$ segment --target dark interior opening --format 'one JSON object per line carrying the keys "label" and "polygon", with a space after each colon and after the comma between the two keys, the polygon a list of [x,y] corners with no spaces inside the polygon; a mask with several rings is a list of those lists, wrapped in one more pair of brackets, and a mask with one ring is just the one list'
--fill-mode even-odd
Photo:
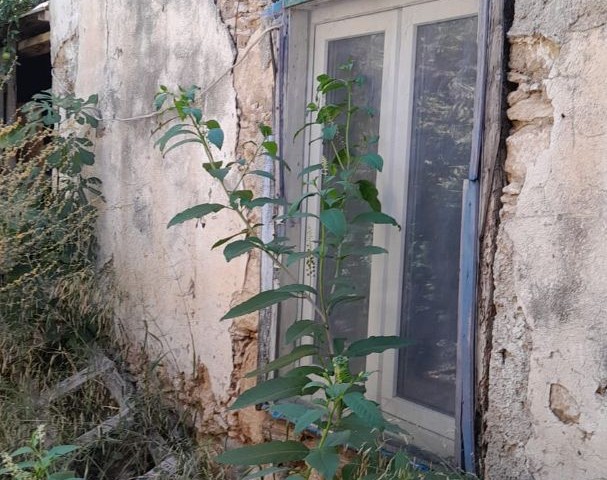
{"label": "dark interior opening", "polygon": [[18,107],[29,101],[33,95],[43,90],[49,90],[52,86],[51,63],[50,53],[30,57],[20,57],[16,73],[17,85],[17,101]]}

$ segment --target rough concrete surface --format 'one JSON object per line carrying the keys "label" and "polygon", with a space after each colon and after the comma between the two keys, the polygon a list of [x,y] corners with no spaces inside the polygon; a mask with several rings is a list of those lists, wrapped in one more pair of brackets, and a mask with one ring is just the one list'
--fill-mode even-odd
{"label": "rough concrete surface", "polygon": [[[250,54],[258,57],[257,63],[248,66],[249,86],[255,90],[246,92],[246,104],[255,106],[254,112],[239,105],[231,68],[238,53],[234,43],[240,29],[256,30],[257,25],[228,26],[214,0],[154,0],[143,2],[120,0],[83,1],[77,0],[52,0],[51,7],[55,91],[74,91],[79,97],[97,93],[103,121],[94,145],[97,157],[94,174],[102,180],[105,199],[98,230],[101,262],[113,267],[118,298],[117,311],[119,327],[131,343],[142,350],[151,361],[156,361],[184,403],[197,410],[198,426],[207,433],[229,433],[247,438],[259,438],[259,421],[250,425],[225,411],[228,404],[242,387],[241,376],[256,366],[256,318],[219,322],[223,314],[234,304],[258,291],[260,281],[255,257],[242,256],[226,264],[220,249],[210,252],[214,241],[242,229],[237,218],[226,215],[211,215],[198,225],[193,222],[167,229],[167,222],[177,213],[198,203],[224,201],[219,186],[200,169],[204,158],[200,150],[183,146],[163,158],[153,144],[154,117],[138,118],[151,112],[154,95],[161,83],[172,88],[194,84],[205,88],[221,77],[202,102],[205,117],[219,120],[226,136],[220,159],[234,160],[244,141],[255,136],[243,125],[252,125],[271,113],[272,80],[267,43],[261,42]],[[259,19],[263,2],[240,1]]]}
{"label": "rough concrete surface", "polygon": [[505,167],[509,182],[504,191],[495,267],[495,292],[496,314],[493,333],[486,438],[485,478],[489,479],[607,479],[607,398],[605,394],[607,319],[607,219],[607,126],[604,113],[607,109],[605,82],[607,75],[607,4],[602,1],[545,1],[517,0],[514,25],[511,31],[510,79],[517,87],[510,95],[508,115],[513,124]]}

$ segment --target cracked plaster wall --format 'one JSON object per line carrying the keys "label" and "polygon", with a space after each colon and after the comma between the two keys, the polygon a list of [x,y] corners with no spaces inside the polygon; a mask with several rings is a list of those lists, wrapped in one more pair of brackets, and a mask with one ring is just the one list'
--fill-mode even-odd
{"label": "cracked plaster wall", "polygon": [[208,86],[224,74],[224,78],[211,89],[202,105],[205,116],[219,120],[226,135],[221,158],[233,160],[236,155],[246,155],[245,142],[256,138],[258,121],[269,122],[272,106],[273,72],[268,38],[263,38],[233,75],[228,71],[251,37],[264,28],[260,17],[265,1],[193,0],[152,0],[144,2],[125,0],[54,0],[50,2],[54,90],[84,97],[97,92],[103,121],[95,141],[96,163],[94,174],[102,179],[105,199],[98,227],[101,262],[112,266],[119,299],[116,308],[118,325],[134,349],[151,361],[159,361],[160,370],[182,403],[195,411],[199,428],[206,433],[227,433],[241,440],[260,438],[261,414],[251,409],[243,414],[227,413],[226,407],[239,389],[247,386],[241,375],[257,366],[257,319],[255,315],[234,321],[218,321],[230,306],[259,291],[258,258],[244,256],[226,263],[220,250],[210,252],[214,241],[242,229],[237,219],[226,215],[212,215],[203,226],[189,223],[166,230],[166,224],[173,215],[196,203],[224,201],[218,187],[202,174],[200,151],[186,145],[163,158],[153,144],[154,118],[127,119],[151,113],[153,97],[159,85]]}
{"label": "cracked plaster wall", "polygon": [[508,37],[511,43],[509,79],[516,88],[509,96],[508,116],[512,123],[505,168],[508,184],[504,189],[494,273],[496,313],[489,376],[489,408],[486,414],[484,473],[486,479],[607,479],[607,241],[607,121],[607,91],[604,86],[607,76],[607,3],[602,0],[516,0],[514,23]]}

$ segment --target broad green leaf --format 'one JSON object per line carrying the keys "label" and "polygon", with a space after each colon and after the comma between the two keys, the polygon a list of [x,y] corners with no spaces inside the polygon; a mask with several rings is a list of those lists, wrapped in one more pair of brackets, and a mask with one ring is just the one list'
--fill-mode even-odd
{"label": "broad green leaf", "polygon": [[313,365],[303,366],[297,367],[285,373],[284,376],[304,376],[315,375],[320,376],[324,373],[324,369],[322,367]]}
{"label": "broad green leaf", "polygon": [[207,137],[210,143],[214,144],[221,151],[224,141],[224,131],[220,128],[210,128],[207,133]]}
{"label": "broad green leaf", "polygon": [[325,444],[327,446],[334,446],[347,445],[351,433],[348,429],[343,431],[333,432],[328,435]]}
{"label": "broad green leaf", "polygon": [[227,245],[224,250],[224,255],[228,263],[233,259],[248,252],[258,245],[249,239],[245,239],[243,240],[237,240]]}
{"label": "broad green leaf", "polygon": [[216,457],[216,461],[223,464],[240,465],[257,465],[287,462],[301,460],[308,456],[309,450],[304,444],[294,441],[272,441],[261,444],[249,446],[227,451]]}
{"label": "broad green leaf", "polygon": [[278,147],[276,142],[272,141],[266,141],[262,143],[262,145],[265,149],[267,154],[272,157],[276,157],[278,152]]}
{"label": "broad green leaf", "polygon": [[251,480],[260,478],[263,479],[266,475],[270,475],[272,474],[285,472],[289,470],[289,467],[269,467],[249,474],[241,480]]}
{"label": "broad green leaf", "polygon": [[14,457],[26,454],[30,454],[34,452],[32,448],[28,446],[24,446],[24,447],[19,448],[10,454],[10,456],[14,458]]}
{"label": "broad green leaf", "polygon": [[219,129],[221,128],[219,122],[215,120],[207,120],[209,121],[205,122],[205,126],[209,129]]}
{"label": "broad green leaf", "polygon": [[287,213],[286,216],[290,216],[292,215],[300,209],[302,202],[306,199],[315,195],[317,195],[314,193],[306,193],[303,195],[291,204]]}
{"label": "broad green leaf", "polygon": [[317,470],[326,480],[333,479],[339,467],[339,456],[335,447],[324,447],[320,449],[314,449],[305,457],[305,461],[313,468]]}
{"label": "broad green leaf", "polygon": [[235,234],[225,238],[221,239],[214,243],[211,249],[214,249],[218,247],[223,245],[236,237],[240,235],[246,234],[250,231],[248,229],[244,229],[239,232]]}
{"label": "broad green leaf", "polygon": [[290,353],[280,357],[277,359],[269,363],[263,367],[249,373],[245,376],[248,378],[263,374],[282,368],[291,364],[304,357],[318,354],[318,347],[311,345],[301,345],[294,348]]}
{"label": "broad green leaf", "polygon": [[167,228],[183,223],[187,221],[200,218],[211,213],[215,213],[226,207],[220,204],[210,203],[205,204],[201,204],[187,209],[173,217],[169,223],[168,222]]}
{"label": "broad green leaf", "polygon": [[75,451],[79,448],[78,446],[74,445],[61,445],[53,447],[48,451],[47,456],[58,457],[63,456]]}
{"label": "broad green leaf", "polygon": [[350,384],[342,383],[337,383],[339,384],[334,384],[330,386],[326,389],[326,392],[328,396],[334,399],[338,398],[345,394],[351,386]]}
{"label": "broad green leaf", "polygon": [[265,137],[272,135],[272,128],[269,126],[265,124],[260,124],[259,127],[260,133]]}
{"label": "broad green leaf", "polygon": [[300,339],[301,337],[309,335],[314,335],[318,333],[323,331],[324,328],[322,324],[311,320],[301,320],[296,322],[290,326],[285,334],[285,339],[287,343],[291,343],[296,341]]}
{"label": "broad green leaf", "polygon": [[289,267],[293,264],[303,259],[307,258],[312,255],[311,254],[310,252],[292,252],[288,254],[286,261],[286,266]]}
{"label": "broad green leaf", "polygon": [[372,168],[380,172],[382,171],[384,162],[382,157],[375,153],[369,153],[361,156],[361,161]]}
{"label": "broad green leaf", "polygon": [[299,474],[296,474],[288,476],[285,480],[306,480],[305,477]]}
{"label": "broad green leaf", "polygon": [[304,404],[296,403],[291,403],[287,402],[273,405],[270,407],[270,411],[274,416],[278,416],[286,418],[290,422],[294,423],[301,417],[307,413],[311,409]]}
{"label": "broad green leaf", "polygon": [[308,379],[305,377],[291,376],[293,377],[281,377],[263,382],[242,393],[230,408],[231,410],[243,408],[248,406],[282,399],[300,395],[304,386],[308,383]]}
{"label": "broad green leaf", "polygon": [[341,238],[346,235],[347,229],[347,221],[345,216],[342,210],[336,209],[330,209],[324,211],[320,213],[320,220],[323,225],[332,233],[336,236]]}
{"label": "broad green leaf", "polygon": [[270,172],[269,172],[262,170],[253,170],[249,172],[248,171],[247,175],[253,175],[262,177],[267,178],[273,181],[275,181],[275,179],[274,175]]}
{"label": "broad green leaf", "polygon": [[253,198],[254,194],[252,190],[245,189],[241,190],[237,190],[230,193],[230,203],[234,205],[238,202],[242,205],[247,205]]}
{"label": "broad green leaf", "polygon": [[84,480],[81,478],[76,476],[75,472],[71,471],[69,472],[58,472],[50,475],[47,480]]}
{"label": "broad green leaf", "polygon": [[220,168],[216,169],[212,169],[207,172],[213,177],[216,178],[221,181],[223,181],[230,171],[230,168]]}
{"label": "broad green leaf", "polygon": [[365,223],[384,224],[388,224],[396,226],[400,229],[400,225],[396,221],[394,218],[386,214],[379,212],[371,211],[373,212],[367,212],[360,214],[353,219],[353,223]]}
{"label": "broad green leaf", "polygon": [[295,424],[294,431],[295,434],[299,434],[304,430],[310,425],[322,418],[324,411],[317,409],[311,409],[298,418]]}
{"label": "broad green leaf", "polygon": [[164,92],[163,92],[156,94],[154,101],[154,106],[156,110],[160,110],[164,104],[168,96],[168,94]]}
{"label": "broad green leaf", "polygon": [[377,443],[379,435],[379,431],[376,429],[367,425],[361,418],[354,414],[351,414],[341,419],[339,427],[339,431],[350,431],[350,435],[347,444],[352,448],[358,450],[364,447],[375,446]]}
{"label": "broad green leaf", "polygon": [[322,170],[323,166],[323,165],[319,163],[320,164],[314,164],[307,167],[303,169],[302,170],[298,175],[298,177],[302,177],[306,175],[315,171]]}
{"label": "broad green leaf", "polygon": [[389,349],[396,349],[411,345],[412,341],[395,336],[371,336],[371,337],[357,341],[356,341],[349,346],[344,353],[345,356],[352,357],[359,357],[366,356],[373,353],[381,353]]}
{"label": "broad green leaf", "polygon": [[234,307],[222,317],[222,320],[234,318],[254,312],[297,296],[302,293],[317,293],[311,286],[300,284],[294,284],[281,287],[277,289],[262,292],[254,296],[248,300]]}
{"label": "broad green leaf", "polygon": [[196,132],[188,129],[188,125],[184,124],[176,124],[167,130],[155,143],[159,148],[163,151],[170,140],[177,136],[184,135],[191,135],[196,138]]}
{"label": "broad green leaf", "polygon": [[278,198],[263,197],[259,197],[252,200],[247,203],[247,207],[251,209],[256,207],[260,207],[269,204],[274,204],[281,205],[285,203],[284,199]]}
{"label": "broad green leaf", "polygon": [[322,128],[322,134],[323,140],[333,140],[337,134],[338,130],[338,126],[336,125],[329,125]]}
{"label": "broad green leaf", "polygon": [[364,397],[362,393],[358,392],[352,392],[344,395],[343,399],[345,403],[357,417],[359,417],[364,423],[373,428],[383,429],[386,423],[377,405]]}
{"label": "broad green leaf", "polygon": [[381,212],[381,203],[378,198],[379,192],[374,183],[368,180],[363,179],[356,182],[359,187],[359,191],[362,197],[369,205],[373,210],[377,212]]}

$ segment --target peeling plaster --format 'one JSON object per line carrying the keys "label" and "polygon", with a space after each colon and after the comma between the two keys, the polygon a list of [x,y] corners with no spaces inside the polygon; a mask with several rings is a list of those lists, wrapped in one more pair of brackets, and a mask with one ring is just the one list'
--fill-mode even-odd
{"label": "peeling plaster", "polygon": [[219,120],[226,134],[221,159],[248,154],[243,144],[256,136],[258,122],[270,120],[272,104],[273,78],[268,54],[269,42],[262,42],[234,74],[229,71],[248,36],[257,29],[264,2],[243,0],[238,3],[247,9],[249,19],[239,19],[240,26],[231,29],[212,0],[152,0],[148,2],[57,0],[51,2],[52,40],[56,91],[72,91],[83,97],[98,92],[103,123],[95,145],[97,159],[94,174],[102,179],[106,201],[98,226],[101,263],[112,263],[120,299],[116,307],[118,326],[135,349],[143,347],[146,358],[158,364],[166,384],[184,407],[198,411],[197,428],[208,433],[226,433],[241,441],[260,440],[262,412],[233,413],[226,410],[237,393],[255,382],[242,380],[243,375],[257,366],[257,319],[255,315],[231,322],[219,320],[231,306],[259,291],[259,258],[245,256],[226,263],[220,250],[210,251],[214,241],[242,229],[237,219],[226,215],[210,215],[203,224],[190,223],[166,230],[167,221],[184,208],[206,201],[224,201],[219,188],[200,170],[201,152],[185,146],[163,158],[153,146],[152,100],[159,85],[200,85],[203,89],[221,77],[206,96],[203,107],[206,116]]}

